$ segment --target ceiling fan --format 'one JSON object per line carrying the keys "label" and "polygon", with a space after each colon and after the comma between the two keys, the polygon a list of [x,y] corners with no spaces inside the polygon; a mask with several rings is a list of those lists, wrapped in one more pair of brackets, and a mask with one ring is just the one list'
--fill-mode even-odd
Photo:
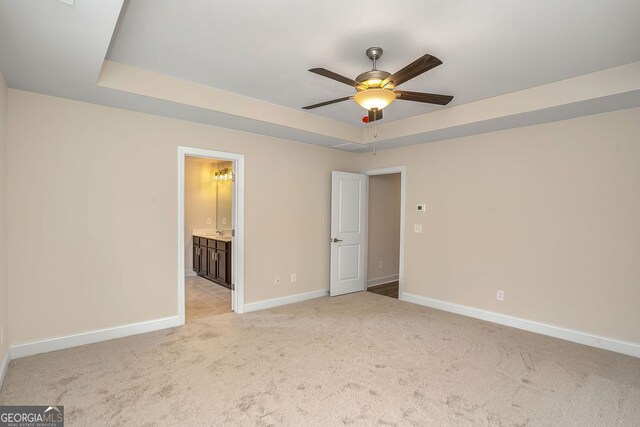
{"label": "ceiling fan", "polygon": [[352,99],[368,111],[368,121],[370,122],[382,119],[382,109],[397,99],[418,102],[442,105],[446,105],[452,100],[454,96],[398,90],[394,89],[399,85],[421,74],[434,68],[443,63],[437,58],[428,54],[424,55],[405,67],[393,74],[376,69],[376,62],[382,55],[383,49],[379,47],[371,47],[366,50],[366,54],[373,62],[373,69],[357,76],[355,80],[343,76],[323,68],[313,68],[308,71],[354,87],[357,91],[354,95],[323,102],[303,107],[303,109],[312,109]]}

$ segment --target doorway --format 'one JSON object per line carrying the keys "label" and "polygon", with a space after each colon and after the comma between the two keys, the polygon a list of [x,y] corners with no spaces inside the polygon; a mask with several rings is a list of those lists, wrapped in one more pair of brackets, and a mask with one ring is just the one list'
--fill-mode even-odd
{"label": "doorway", "polygon": [[231,312],[231,288],[232,278],[231,265],[233,224],[232,219],[232,203],[234,172],[232,161],[191,156],[186,156],[185,163],[185,322],[189,322]]}
{"label": "doorway", "polygon": [[184,147],[178,147],[178,313],[182,323],[193,321],[227,312],[243,313],[244,309],[243,263],[244,257],[243,237],[244,185],[244,155]]}
{"label": "doorway", "polygon": [[399,294],[400,229],[401,207],[401,173],[389,173],[369,176],[368,189],[367,262],[367,291],[397,299]]}
{"label": "doorway", "polygon": [[[406,166],[397,166],[386,168],[367,170],[359,174],[335,171],[332,172],[331,210],[330,259],[330,275],[329,292],[332,297],[352,292],[366,291],[370,285],[388,284],[397,280],[397,285],[393,284],[393,295],[403,299],[404,231],[406,180]],[[396,175],[393,179],[397,182],[399,176],[399,204],[396,191],[394,206],[399,209],[399,232],[396,231],[398,246],[394,246],[397,257],[397,271],[394,262],[390,257],[386,264],[398,272],[383,273],[373,270],[371,283],[368,278],[369,264],[377,265],[379,270],[384,270],[385,261],[376,258],[376,262],[369,261],[368,250],[369,226],[368,222],[369,208],[369,181],[372,177],[381,175]],[[398,229],[397,221],[393,228]],[[381,269],[379,261],[383,261]],[[395,241],[396,237],[390,238]]]}

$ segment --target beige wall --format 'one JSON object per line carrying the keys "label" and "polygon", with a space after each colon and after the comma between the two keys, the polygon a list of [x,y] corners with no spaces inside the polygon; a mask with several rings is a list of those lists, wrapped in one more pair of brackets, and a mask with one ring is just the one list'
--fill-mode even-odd
{"label": "beige wall", "polygon": [[[488,310],[603,336],[640,343],[640,186],[640,108],[621,111],[378,152],[378,156],[360,156],[361,169],[407,165],[404,292]],[[417,213],[411,207],[418,203],[427,203],[426,214]],[[497,289],[505,290],[505,302],[498,302],[495,298]],[[424,233],[413,232],[414,223],[423,223]]]}
{"label": "beige wall", "polygon": [[378,279],[393,277],[394,281],[397,277],[399,270],[400,230],[401,177],[399,173],[369,176],[368,243],[368,283],[383,283]]}
{"label": "beige wall", "polygon": [[6,196],[6,187],[7,177],[6,173],[7,159],[6,155],[7,141],[7,122],[6,117],[7,95],[7,87],[2,72],[0,72],[0,334],[2,337],[0,344],[0,364],[4,358],[9,344],[8,311],[7,267],[7,245],[6,232],[7,228],[6,213],[7,209]]}
{"label": "beige wall", "polygon": [[[8,218],[10,326],[11,343],[18,343],[170,316],[177,313],[177,145],[246,154],[245,191],[245,299],[246,303],[327,288],[329,277],[329,245],[330,170],[353,170],[354,154],[203,125],[9,89],[8,178]],[[286,280],[291,272],[297,273],[297,282],[293,285]],[[273,285],[276,274],[283,279],[279,286]]]}
{"label": "beige wall", "polygon": [[192,256],[193,248],[193,240],[192,235],[193,229],[216,229],[216,186],[211,177],[212,160],[193,157],[186,157],[185,163],[185,275],[193,275],[193,260]]}
{"label": "beige wall", "polygon": [[[328,288],[329,245],[330,170],[351,171],[406,164],[405,292],[639,343],[640,263],[640,187],[640,108],[378,152],[378,156],[357,155],[235,131],[14,90],[8,90],[8,164],[7,221],[10,342],[16,343],[176,315],[177,247],[177,144],[246,154],[246,303]],[[411,206],[426,202],[428,212],[419,215]],[[495,301],[496,289],[506,290],[505,302]],[[413,233],[414,223],[423,223],[423,234]],[[272,283],[276,274],[283,279],[279,287]],[[285,280],[295,271],[297,284]]]}

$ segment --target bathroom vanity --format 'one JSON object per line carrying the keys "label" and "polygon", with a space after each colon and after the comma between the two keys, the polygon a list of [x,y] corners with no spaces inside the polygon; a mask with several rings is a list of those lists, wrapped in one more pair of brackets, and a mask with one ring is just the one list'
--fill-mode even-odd
{"label": "bathroom vanity", "polygon": [[231,289],[231,243],[231,237],[205,236],[200,236],[193,234],[193,268],[197,275],[203,277],[223,286]]}

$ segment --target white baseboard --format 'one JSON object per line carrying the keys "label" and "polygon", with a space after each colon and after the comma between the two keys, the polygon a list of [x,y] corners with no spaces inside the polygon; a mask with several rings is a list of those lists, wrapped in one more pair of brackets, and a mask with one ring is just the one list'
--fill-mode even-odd
{"label": "white baseboard", "polygon": [[12,359],[78,346],[144,333],[179,326],[183,324],[177,315],[169,317],[114,327],[90,331],[64,336],[16,344],[10,346],[10,355]]}
{"label": "white baseboard", "polygon": [[315,291],[299,294],[282,297],[273,299],[260,301],[252,303],[248,303],[244,305],[244,312],[246,313],[266,309],[303,301],[320,297],[326,296],[330,293],[325,289]]}
{"label": "white baseboard", "polygon": [[197,276],[197,273],[195,271],[191,271],[191,270],[185,273],[185,277]]}
{"label": "white baseboard", "polygon": [[401,300],[437,309],[483,320],[516,328],[565,340],[598,348],[612,351],[640,358],[640,344],[595,335],[529,320],[489,311],[439,300],[408,293],[402,293],[399,298]]}
{"label": "white baseboard", "polygon": [[388,283],[399,280],[399,275],[397,274],[392,274],[394,275],[390,275],[372,279],[367,280],[367,288],[374,286],[375,286]]}
{"label": "white baseboard", "polygon": [[0,392],[2,389],[2,385],[3,387],[4,380],[8,367],[10,360],[10,350],[11,349],[7,348],[4,355],[3,359],[0,362]]}

